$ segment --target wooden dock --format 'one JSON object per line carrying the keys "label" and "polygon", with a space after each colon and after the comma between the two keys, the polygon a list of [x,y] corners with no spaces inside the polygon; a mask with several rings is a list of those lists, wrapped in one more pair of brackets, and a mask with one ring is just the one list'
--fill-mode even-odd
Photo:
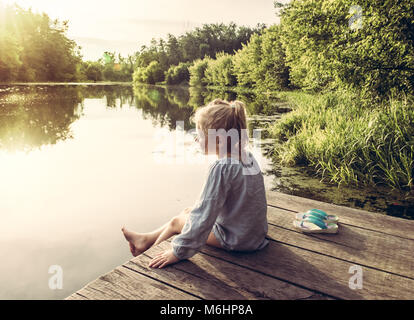
{"label": "wooden dock", "polygon": [[[274,192],[268,192],[268,236],[270,243],[265,249],[252,253],[233,253],[211,247],[206,245],[198,254],[189,259],[162,269],[149,268],[148,264],[154,255],[170,246],[169,242],[162,243],[95,280],[67,298],[79,300],[92,299],[155,299],[182,300],[215,299],[222,300],[269,299],[414,299],[414,221],[400,219],[366,211],[334,205],[300,197]],[[318,208],[340,216],[339,233],[332,235],[305,235],[293,229],[292,221],[297,212],[304,212],[313,208]],[[362,273],[362,288],[351,289],[349,283],[354,274],[352,267],[356,265]]]}

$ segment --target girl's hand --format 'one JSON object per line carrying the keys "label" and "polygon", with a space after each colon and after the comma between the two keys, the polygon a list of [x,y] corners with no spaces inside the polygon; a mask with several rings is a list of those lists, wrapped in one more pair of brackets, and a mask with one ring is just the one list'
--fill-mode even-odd
{"label": "girl's hand", "polygon": [[162,268],[168,265],[176,262],[180,260],[173,254],[173,250],[171,249],[170,249],[163,252],[162,252],[155,256],[149,264],[149,267],[157,268]]}

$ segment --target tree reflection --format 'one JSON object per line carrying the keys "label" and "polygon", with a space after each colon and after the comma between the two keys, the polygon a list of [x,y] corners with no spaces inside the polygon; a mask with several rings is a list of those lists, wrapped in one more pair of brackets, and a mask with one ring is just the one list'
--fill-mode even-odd
{"label": "tree reflection", "polygon": [[[153,124],[163,126],[167,125],[171,130],[175,129],[175,121],[184,121],[186,128],[194,128],[194,124],[188,121],[195,109],[207,104],[214,99],[219,98],[229,101],[236,100],[242,100],[246,105],[248,115],[261,114],[264,116],[278,112],[277,107],[282,103],[279,99],[274,97],[270,97],[265,95],[257,96],[251,93],[238,93],[233,91],[229,91],[216,89],[209,89],[198,87],[188,87],[170,86],[164,87],[138,84],[134,86],[134,103],[136,107],[143,110],[143,116],[152,118]],[[249,125],[250,133],[256,126],[256,122],[252,121]]]}
{"label": "tree reflection", "polygon": [[24,86],[22,87],[0,87],[0,150],[15,151],[21,150],[28,151],[32,149],[43,145],[54,144],[58,141],[67,139],[71,137],[70,125],[82,115],[82,107],[80,103],[82,101],[82,97],[76,88],[52,87],[32,87]]}
{"label": "tree reflection", "polygon": [[175,130],[177,121],[184,121],[184,129],[194,128],[194,124],[190,123],[190,118],[193,112],[193,108],[188,105],[189,94],[187,89],[179,88],[167,88],[144,85],[136,85],[134,88],[134,103],[136,107],[142,110],[144,119],[151,118],[154,125],[157,125],[162,127],[167,126],[171,130]]}
{"label": "tree reflection", "polygon": [[[133,87],[126,85],[51,85],[47,86],[35,85],[29,86],[0,86],[0,149],[11,151],[22,150],[29,150],[44,145],[53,144],[72,137],[70,125],[82,116],[84,99],[106,99],[105,104],[107,108],[122,108],[126,106],[133,106],[141,110],[144,118],[151,119],[154,125],[162,127],[167,127],[171,130],[175,130],[177,121],[184,121],[184,127],[187,131],[195,126],[190,120],[191,116],[198,107],[205,105],[216,98],[221,98],[229,101],[237,99],[246,103],[248,114],[266,113],[274,103],[274,99],[270,99],[266,96],[256,97],[252,95],[204,88],[171,86],[165,87],[146,85],[137,85]],[[256,121],[249,121],[249,133],[256,127]]]}

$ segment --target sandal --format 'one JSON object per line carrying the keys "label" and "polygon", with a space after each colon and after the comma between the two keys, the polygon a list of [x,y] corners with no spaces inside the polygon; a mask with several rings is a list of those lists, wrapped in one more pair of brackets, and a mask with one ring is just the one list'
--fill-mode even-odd
{"label": "sandal", "polygon": [[315,217],[311,216],[308,217],[300,221],[297,220],[293,221],[293,224],[296,229],[302,231],[300,232],[309,233],[337,233],[338,231],[338,225],[335,223],[330,222],[326,222]]}
{"label": "sandal", "polygon": [[302,220],[308,217],[312,217],[312,216],[324,221],[325,222],[330,222],[337,223],[339,220],[338,216],[334,215],[329,215],[325,212],[319,209],[312,209],[310,210],[309,210],[305,213],[300,213],[296,214],[296,219],[298,220]]}

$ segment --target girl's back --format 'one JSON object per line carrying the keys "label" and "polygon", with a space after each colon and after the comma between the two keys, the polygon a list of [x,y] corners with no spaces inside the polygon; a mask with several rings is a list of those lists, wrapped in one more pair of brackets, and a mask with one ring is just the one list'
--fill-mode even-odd
{"label": "girl's back", "polygon": [[249,164],[245,164],[241,161],[239,161],[228,158],[217,160],[217,165],[222,166],[223,181],[229,185],[228,191],[225,197],[224,208],[218,216],[213,231],[221,242],[224,248],[231,250],[255,250],[263,248],[269,242],[265,238],[268,229],[267,220],[267,206],[265,189],[263,177],[257,162],[253,155],[249,153]]}

